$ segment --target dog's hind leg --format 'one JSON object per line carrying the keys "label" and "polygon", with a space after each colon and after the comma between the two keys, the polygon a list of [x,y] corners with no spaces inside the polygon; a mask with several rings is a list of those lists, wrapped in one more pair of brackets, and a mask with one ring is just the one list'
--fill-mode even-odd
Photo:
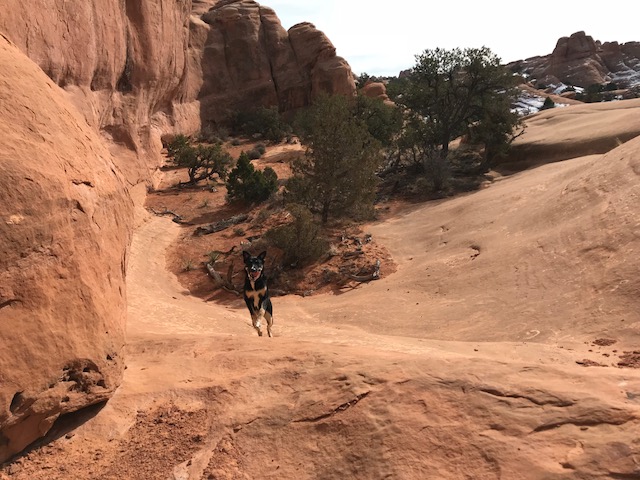
{"label": "dog's hind leg", "polygon": [[273,319],[272,315],[270,311],[266,311],[264,317],[267,323],[267,332],[269,337],[272,337],[272,331]]}

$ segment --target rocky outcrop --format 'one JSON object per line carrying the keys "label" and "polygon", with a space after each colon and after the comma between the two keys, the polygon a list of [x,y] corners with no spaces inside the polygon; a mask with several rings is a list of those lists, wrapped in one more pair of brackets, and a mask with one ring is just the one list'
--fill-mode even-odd
{"label": "rocky outcrop", "polygon": [[543,84],[557,84],[561,82],[585,88],[594,84],[602,84],[613,82],[622,88],[629,88],[640,84],[640,42],[631,42],[624,44],[613,42],[600,43],[582,31],[559,39],[553,52],[549,55],[513,62],[508,65],[513,71],[523,74],[528,78]]}
{"label": "rocky outcrop", "polygon": [[[193,72],[202,71],[202,85],[197,95],[202,105],[202,121],[210,123],[224,123],[234,112],[253,109],[258,106],[278,106],[281,112],[288,112],[306,106],[321,93],[355,95],[355,85],[349,65],[344,59],[336,55],[335,48],[323,33],[309,23],[298,24],[287,32],[282,26],[274,11],[251,0],[222,1],[202,16],[201,21],[191,18],[191,47],[197,62]],[[194,52],[200,52],[199,59]]]}
{"label": "rocky outcrop", "polygon": [[370,98],[378,99],[382,101],[386,104],[390,106],[395,106],[394,102],[390,100],[387,94],[386,85],[381,82],[367,82],[364,87],[360,89],[360,94]]}
{"label": "rocky outcrop", "polygon": [[[127,246],[130,238],[133,205],[124,181],[98,134],[75,109],[63,92],[39,68],[0,34],[0,130],[4,133],[0,137],[0,461],[4,460],[47,432],[59,416],[108,399],[120,383],[124,368],[123,353],[126,307],[124,282]],[[69,65],[69,74],[80,81],[90,80],[80,63]]]}

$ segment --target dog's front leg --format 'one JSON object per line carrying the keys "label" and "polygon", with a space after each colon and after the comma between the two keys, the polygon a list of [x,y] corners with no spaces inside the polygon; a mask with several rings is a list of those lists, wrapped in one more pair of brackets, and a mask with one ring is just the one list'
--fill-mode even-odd
{"label": "dog's front leg", "polygon": [[261,323],[262,314],[261,316],[259,312],[253,312],[251,316],[252,318],[252,322],[253,326],[256,330],[259,336],[262,336]]}

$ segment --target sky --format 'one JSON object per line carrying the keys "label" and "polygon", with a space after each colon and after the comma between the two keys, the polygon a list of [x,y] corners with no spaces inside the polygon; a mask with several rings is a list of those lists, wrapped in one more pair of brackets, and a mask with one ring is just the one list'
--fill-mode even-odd
{"label": "sky", "polygon": [[286,29],[300,22],[308,21],[324,32],[337,49],[337,54],[347,60],[356,74],[367,73],[371,75],[392,76],[415,65],[415,56],[427,49],[443,48],[447,49],[488,47],[505,63],[530,57],[551,54],[558,40],[581,30],[599,41],[640,42],[640,27],[637,19],[640,12],[638,0],[617,0],[606,5],[601,3],[587,8],[588,2],[578,3],[511,2],[506,0],[443,0],[436,2],[425,0],[388,0],[384,2],[370,2],[351,0],[258,0],[263,5],[273,8]]}

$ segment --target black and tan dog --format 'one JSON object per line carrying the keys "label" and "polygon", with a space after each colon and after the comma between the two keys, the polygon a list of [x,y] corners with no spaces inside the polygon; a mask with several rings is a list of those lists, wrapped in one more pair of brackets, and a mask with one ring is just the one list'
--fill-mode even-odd
{"label": "black and tan dog", "polygon": [[244,299],[251,315],[253,327],[257,330],[259,336],[262,336],[261,321],[263,317],[266,319],[268,336],[272,338],[273,312],[267,282],[267,278],[264,271],[264,261],[267,252],[265,250],[257,256],[253,256],[247,252],[243,250],[243,257],[246,275],[244,286]]}

